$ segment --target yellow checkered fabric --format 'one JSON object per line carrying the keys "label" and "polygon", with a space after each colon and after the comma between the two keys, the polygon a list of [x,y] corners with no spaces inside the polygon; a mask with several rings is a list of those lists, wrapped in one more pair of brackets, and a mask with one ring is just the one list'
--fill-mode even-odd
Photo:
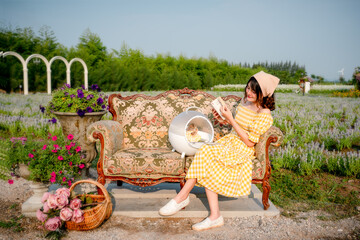
{"label": "yellow checkered fabric", "polygon": [[[252,161],[255,157],[255,152],[254,147],[248,147],[240,138],[234,130],[231,133],[218,140],[216,145],[203,145],[196,154],[186,176],[186,179],[197,178],[197,186],[205,187],[219,194],[230,197],[246,196],[250,194],[252,171]],[[257,113],[248,109],[240,104],[237,109],[235,119],[239,126],[247,132],[250,140],[256,143],[259,141],[259,137],[271,127],[273,120],[271,114],[263,113]]]}

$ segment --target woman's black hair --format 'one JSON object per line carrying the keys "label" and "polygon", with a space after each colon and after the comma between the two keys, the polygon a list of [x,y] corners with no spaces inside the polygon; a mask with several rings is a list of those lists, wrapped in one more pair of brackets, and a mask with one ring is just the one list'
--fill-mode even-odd
{"label": "woman's black hair", "polygon": [[272,96],[267,97],[263,97],[263,96],[260,85],[259,84],[257,80],[253,77],[251,77],[247,84],[245,88],[244,99],[245,103],[246,102],[247,96],[246,90],[248,86],[249,86],[251,90],[255,92],[257,99],[255,104],[264,108],[268,108],[271,111],[275,110],[275,94],[270,95]]}

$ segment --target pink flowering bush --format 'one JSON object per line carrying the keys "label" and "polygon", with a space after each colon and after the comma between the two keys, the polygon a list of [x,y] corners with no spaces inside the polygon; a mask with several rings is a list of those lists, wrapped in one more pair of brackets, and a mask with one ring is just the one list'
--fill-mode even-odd
{"label": "pink flowering bush", "polygon": [[72,221],[78,223],[84,221],[84,213],[81,207],[87,207],[80,199],[75,197],[71,196],[69,188],[58,188],[55,193],[46,192],[43,196],[41,200],[43,204],[41,208],[37,210],[36,216],[38,220],[42,223],[43,228],[48,232],[46,236],[48,237],[52,237],[56,236],[58,239],[62,235],[64,230],[66,221]]}
{"label": "pink flowering bush", "polygon": [[[79,178],[81,175],[81,171],[85,166],[83,158],[85,157],[81,155],[81,147],[71,140],[73,140],[73,135],[68,135],[64,141],[61,137],[49,134],[48,139],[42,141],[38,148],[30,150],[27,155],[27,162],[30,172],[30,180],[54,183],[71,186],[75,179]],[[56,198],[57,203],[52,203],[53,199],[51,198],[51,203],[59,206],[60,203],[63,207],[68,204],[65,198]]]}

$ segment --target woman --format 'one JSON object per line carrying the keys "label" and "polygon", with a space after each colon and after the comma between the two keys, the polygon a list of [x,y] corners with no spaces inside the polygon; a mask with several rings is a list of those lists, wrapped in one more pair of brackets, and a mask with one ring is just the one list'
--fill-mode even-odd
{"label": "woman", "polygon": [[236,115],[234,119],[231,112],[227,106],[221,107],[221,112],[227,123],[232,125],[232,129],[231,133],[218,140],[215,145],[203,145],[196,154],[192,163],[186,176],[186,182],[184,186],[177,196],[159,210],[160,215],[168,216],[174,214],[189,204],[189,194],[195,185],[205,188],[210,208],[210,216],[203,221],[192,226],[193,230],[203,230],[220,226],[224,224],[223,218],[220,214],[218,199],[218,194],[230,197],[236,197],[249,195],[251,188],[252,166],[252,161],[255,157],[255,151],[254,146],[259,141],[259,137],[269,129],[273,123],[273,119],[270,112],[275,109],[274,97],[273,93],[279,82],[279,78],[261,71],[251,77],[246,86],[245,95],[241,102],[236,109]]}

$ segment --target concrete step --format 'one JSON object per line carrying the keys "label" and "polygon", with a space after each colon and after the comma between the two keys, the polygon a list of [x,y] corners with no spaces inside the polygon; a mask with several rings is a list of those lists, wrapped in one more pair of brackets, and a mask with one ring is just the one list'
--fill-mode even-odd
{"label": "concrete step", "polygon": [[[143,188],[124,183],[122,187],[118,187],[114,182],[106,185],[108,192],[113,196],[113,214],[116,215],[141,218],[141,217],[152,218],[156,218],[163,217],[158,214],[158,210],[177,194],[180,188],[178,183],[164,183],[154,186]],[[219,195],[219,204],[222,216],[226,218],[230,218],[256,216],[277,216],[281,213],[269,200],[270,206],[268,210],[264,210],[261,199],[262,195],[261,191],[254,185],[252,185],[252,190],[250,195],[246,197],[234,198],[225,197]],[[172,218],[189,218],[193,217],[202,218],[209,216],[209,207],[204,188],[195,187],[190,195],[190,203],[187,207],[171,217]]]}

